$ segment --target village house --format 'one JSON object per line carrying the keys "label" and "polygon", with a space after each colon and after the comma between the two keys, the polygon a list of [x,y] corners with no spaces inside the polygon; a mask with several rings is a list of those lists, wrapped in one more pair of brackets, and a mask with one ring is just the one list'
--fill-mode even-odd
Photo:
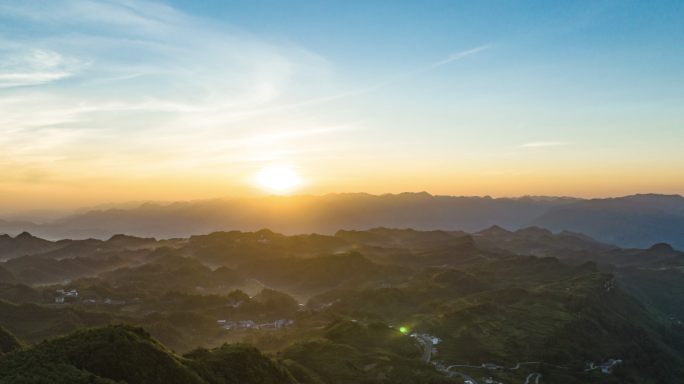
{"label": "village house", "polygon": [[223,325],[224,329],[231,330],[236,329],[237,327],[237,323],[233,321],[228,321]]}
{"label": "village house", "polygon": [[618,359],[609,359],[607,362],[601,365],[601,369],[602,373],[611,374],[613,369],[615,365],[622,363],[622,360]]}
{"label": "village house", "polygon": [[56,291],[57,293],[67,297],[77,297],[79,296],[77,291],[75,290],[77,289],[72,289],[72,290],[68,292],[63,289],[57,289]]}

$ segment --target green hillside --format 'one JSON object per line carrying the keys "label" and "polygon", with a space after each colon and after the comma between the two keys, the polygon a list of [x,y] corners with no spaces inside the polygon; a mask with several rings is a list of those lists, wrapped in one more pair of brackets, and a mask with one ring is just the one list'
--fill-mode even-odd
{"label": "green hillside", "polygon": [[155,384],[176,383],[182,384],[227,383],[295,383],[287,369],[247,345],[226,345],[212,350],[196,349],[182,357],[169,351],[142,329],[127,325],[111,325],[102,327],[79,330],[68,335],[48,340],[34,346],[9,353],[0,362],[0,382],[5,383],[113,383],[118,382]]}
{"label": "green hillside", "polygon": [[417,359],[408,359],[380,350],[363,352],[347,344],[338,344],[328,340],[319,339],[298,343],[278,353],[277,358],[284,361],[292,360],[313,374],[303,378],[302,382],[323,382],[327,384],[366,383],[374,383],[421,384],[425,383],[436,384],[463,383],[460,379],[446,378],[432,366]]}
{"label": "green hillside", "polygon": [[0,326],[0,356],[22,347],[22,343],[11,333],[7,330],[4,327]]}
{"label": "green hillside", "polygon": [[0,267],[0,284],[16,284],[17,280],[15,276],[9,271],[5,268],[1,266]]}
{"label": "green hillside", "polygon": [[288,291],[299,293],[316,293],[336,288],[380,285],[384,283],[394,283],[407,280],[414,271],[410,269],[394,266],[379,265],[370,261],[358,252],[352,252],[346,254],[308,258],[289,258],[275,259],[268,262],[254,261],[241,265],[238,269],[243,275],[255,278],[267,285]]}
{"label": "green hillside", "polygon": [[[60,259],[38,255],[15,258],[4,263],[20,283],[0,284],[0,325],[31,347],[18,349],[13,336],[6,336],[8,372],[18,375],[34,369],[55,380],[86,382],[167,380],[151,370],[147,379],[133,368],[126,380],[98,366],[86,367],[87,345],[99,345],[102,332],[160,359],[161,364],[178,364],[178,381],[218,383],[247,382],[352,383],[386,383],[463,382],[461,378],[448,376],[458,371],[479,380],[485,375],[506,384],[523,384],[530,374],[544,374],[541,383],[678,383],[684,381],[684,330],[681,325],[684,279],[680,264],[682,253],[662,243],[646,250],[624,249],[601,243],[579,233],[554,234],[544,229],[531,227],[512,232],[496,226],[470,235],[459,231],[424,231],[378,228],[367,231],[339,231],[336,236],[304,235],[286,236],[266,230],[255,232],[226,232],[160,242],[126,237],[107,242],[69,242],[58,251],[85,252],[79,256]],[[28,351],[50,354],[47,365],[38,367]],[[622,360],[607,374],[596,368],[610,359]],[[64,358],[43,346],[48,344],[74,352]],[[483,371],[484,362],[506,367],[498,371]],[[153,245],[157,248],[117,249],[119,241],[126,247]],[[254,348],[277,356],[277,364]],[[109,247],[106,252],[92,251],[95,246]],[[123,348],[121,354],[142,353]],[[60,280],[52,286],[36,283]],[[529,250],[538,255],[517,254]],[[111,324],[133,324],[122,328]]]}

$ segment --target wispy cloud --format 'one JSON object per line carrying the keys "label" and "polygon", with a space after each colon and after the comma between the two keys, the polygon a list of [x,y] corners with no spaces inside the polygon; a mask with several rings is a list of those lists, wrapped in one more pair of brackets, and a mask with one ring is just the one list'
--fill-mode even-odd
{"label": "wispy cloud", "polygon": [[0,88],[4,88],[42,84],[70,77],[75,71],[86,65],[80,63],[76,60],[65,58],[57,52],[47,50],[37,49],[26,50],[12,45],[15,44],[0,44]]}
{"label": "wispy cloud", "polygon": [[542,147],[557,146],[561,146],[573,144],[570,142],[532,142],[524,144],[523,144],[518,147]]}
{"label": "wispy cloud", "polygon": [[492,47],[492,44],[488,44],[476,48],[452,54],[447,58],[418,69],[401,74],[391,79],[376,85],[367,89],[366,92],[373,91],[397,82],[416,75],[433,70],[437,68],[472,55],[479,52],[486,50]]}
{"label": "wispy cloud", "polygon": [[449,56],[448,58],[433,64],[419,71],[417,71],[414,73],[423,72],[441,66],[460,59],[491,48],[494,45],[490,44],[482,46],[472,49],[460,52],[455,53]]}
{"label": "wispy cloud", "polygon": [[[33,169],[44,169],[51,183],[99,177],[143,177],[147,175],[175,175],[179,171],[195,174],[217,169],[228,174],[241,167],[261,167],[263,163],[292,161],[303,157],[328,155],[364,145],[382,146],[395,144],[376,141],[360,144],[342,133],[366,128],[369,118],[345,112],[344,99],[374,92],[388,86],[489,49],[489,45],[459,52],[415,70],[394,75],[365,86],[351,86],[336,81],[331,64],[324,58],[292,43],[267,41],[232,26],[186,14],[167,5],[141,0],[55,0],[41,3],[41,8],[20,0],[0,1],[0,128],[0,168],[21,173]],[[0,183],[13,179],[8,174]]]}
{"label": "wispy cloud", "polygon": [[481,51],[491,48],[493,44],[489,44],[480,47],[452,54],[448,58],[428,65],[422,68],[404,73],[400,74],[382,82],[366,87],[331,95],[327,95],[322,97],[303,101],[294,104],[284,105],[272,108],[267,111],[271,111],[303,107],[326,103],[337,100],[374,92],[393,84],[422,73],[435,69],[439,67],[474,54]]}
{"label": "wispy cloud", "polygon": [[[311,85],[326,79],[329,65],[324,58],[290,43],[272,44],[240,30],[186,14],[166,5],[138,0],[103,1],[58,0],[44,3],[40,8],[20,1],[9,0],[0,4],[0,23],[7,27],[0,31],[0,105],[0,167],[48,161],[80,161],[80,174],[97,173],[106,166],[124,169],[139,156],[148,156],[145,167],[162,168],[174,163],[192,164],[223,160],[215,152],[231,147],[232,157],[247,156],[246,149],[260,143],[282,142],[289,138],[337,132],[329,123],[315,117],[299,115],[296,109],[271,110],[311,94]],[[13,40],[13,26],[23,31],[33,23],[40,26],[36,31],[51,30],[50,34],[23,35],[21,42]],[[281,154],[302,149],[279,149]]]}

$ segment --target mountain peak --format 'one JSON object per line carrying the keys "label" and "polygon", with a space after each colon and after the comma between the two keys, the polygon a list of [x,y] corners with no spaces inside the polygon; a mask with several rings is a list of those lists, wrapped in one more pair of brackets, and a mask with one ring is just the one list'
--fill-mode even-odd
{"label": "mountain peak", "polygon": [[106,242],[108,243],[112,243],[116,242],[120,243],[125,242],[136,244],[150,242],[156,242],[156,238],[143,238],[135,236],[128,235],[122,234],[117,234],[110,237]]}
{"label": "mountain peak", "polygon": [[676,250],[669,244],[665,243],[657,243],[652,246],[647,250],[651,251],[668,252],[672,252]]}
{"label": "mountain peak", "polygon": [[476,233],[480,235],[491,236],[507,236],[512,234],[513,233],[497,225],[492,225],[492,226],[486,229]]}
{"label": "mountain peak", "polygon": [[487,229],[485,230],[488,231],[496,231],[501,232],[499,231],[507,232],[511,232],[497,225],[493,225]]}

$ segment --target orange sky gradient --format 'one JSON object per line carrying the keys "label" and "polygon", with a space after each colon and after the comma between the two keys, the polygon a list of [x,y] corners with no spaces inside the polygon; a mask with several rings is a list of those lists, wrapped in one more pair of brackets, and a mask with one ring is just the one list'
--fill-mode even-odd
{"label": "orange sky gradient", "polygon": [[219,174],[210,175],[180,174],[175,176],[116,179],[100,178],[66,180],[58,182],[46,181],[27,181],[4,184],[0,194],[2,210],[6,212],[33,209],[69,209],[105,203],[148,200],[155,201],[184,201],[228,197],[260,197],[274,194],[285,195],[341,193],[348,192],[365,192],[376,194],[426,191],[434,195],[512,197],[528,195],[569,196],[588,198],[614,197],[640,193],[680,194],[684,188],[684,171],[680,169],[662,169],[658,171],[634,169],[602,169],[597,167],[592,169],[558,169],[552,172],[543,169],[527,173],[488,173],[457,170],[450,171],[398,169],[377,173],[373,170],[358,170],[333,173],[322,170],[315,172],[298,171],[303,181],[299,186],[283,191],[272,190],[258,184],[254,178],[255,174],[233,175],[225,177]]}
{"label": "orange sky gradient", "polygon": [[[34,209],[64,209],[127,201],[178,201],[230,197],[357,192],[377,194],[425,191],[437,195],[511,197],[527,195],[573,196],[586,198],[620,196],[638,193],[684,194],[684,61],[680,7],[660,5],[658,17],[649,18],[647,4],[642,10],[619,3],[587,13],[583,7],[552,3],[510,7],[501,20],[494,10],[502,8],[467,2],[443,3],[444,12],[415,13],[416,2],[395,6],[396,14],[364,4],[376,17],[357,21],[358,13],[327,12],[328,7],[300,12],[294,7],[253,7],[247,3],[228,7],[230,12],[214,12],[219,5],[190,2],[184,5],[150,1],[49,1],[40,5],[12,0],[0,4],[0,195],[0,213]],[[272,190],[255,181],[259,173],[271,167],[292,169],[302,182],[284,191]]]}

